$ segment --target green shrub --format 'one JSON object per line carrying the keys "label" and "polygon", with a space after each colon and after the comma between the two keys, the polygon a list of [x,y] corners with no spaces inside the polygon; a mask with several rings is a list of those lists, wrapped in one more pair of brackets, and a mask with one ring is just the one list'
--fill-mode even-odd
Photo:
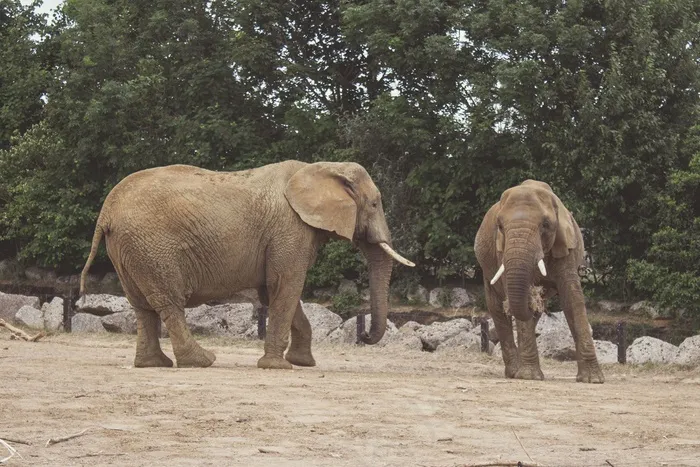
{"label": "green shrub", "polygon": [[339,315],[345,320],[349,318],[352,311],[362,304],[360,294],[349,291],[344,291],[335,295],[332,300],[332,307],[334,312]]}

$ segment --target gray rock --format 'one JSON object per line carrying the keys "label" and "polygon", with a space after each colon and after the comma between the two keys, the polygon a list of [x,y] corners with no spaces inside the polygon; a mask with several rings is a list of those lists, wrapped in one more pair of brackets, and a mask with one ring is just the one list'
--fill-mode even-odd
{"label": "gray rock", "polygon": [[5,294],[0,291],[0,319],[4,319],[5,321],[10,323],[13,322],[15,316],[20,309],[24,306],[29,306],[38,310],[41,306],[40,300],[38,297],[12,294]]}
{"label": "gray rock", "polygon": [[[334,343],[341,343],[354,344],[356,341],[356,336],[357,318],[353,317],[344,322],[337,328],[329,333],[323,341]],[[398,330],[394,324],[394,323],[387,319],[387,325],[385,333],[382,339],[375,346],[381,347],[387,344],[390,339],[390,335],[398,332]],[[365,329],[369,331],[371,324],[371,314],[365,314]]]}
{"label": "gray rock", "polygon": [[80,276],[78,275],[71,275],[67,276],[57,276],[56,281],[57,285],[62,286],[75,286],[79,285],[80,280]]}
{"label": "gray rock", "polygon": [[360,291],[360,296],[363,301],[368,302],[370,299],[370,290],[369,288],[365,288]]}
{"label": "gray rock", "polygon": [[700,334],[687,338],[681,343],[674,359],[674,363],[682,365],[700,365]]}
{"label": "gray rock", "polygon": [[618,347],[615,343],[607,341],[602,341],[594,340],[596,355],[599,364],[612,364],[618,362]]}
{"label": "gray rock", "polygon": [[422,351],[423,345],[422,341],[418,335],[412,330],[404,326],[397,331],[399,332],[390,333],[384,336],[387,340],[385,347],[389,349],[411,350]]}
{"label": "gray rock", "polygon": [[[481,350],[481,337],[469,331],[462,331],[439,344],[438,351],[453,348],[463,348],[467,350],[478,352]],[[495,345],[489,341],[489,349],[491,352]]]}
{"label": "gray rock", "polygon": [[15,322],[22,324],[34,329],[43,329],[44,323],[41,311],[31,306],[25,305],[20,308],[15,315]]}
{"label": "gray rock", "polygon": [[100,282],[99,288],[102,293],[113,294],[123,294],[123,289],[117,273],[113,272],[107,272]]}
{"label": "gray rock", "polygon": [[451,338],[461,333],[468,333],[472,328],[471,321],[462,318],[441,322],[435,322],[428,326],[424,326],[419,329],[414,330],[421,339],[426,350],[432,351],[436,350],[439,346]]}
{"label": "gray rock", "polygon": [[475,298],[464,289],[462,288],[453,288],[451,289],[438,287],[430,291],[429,296],[429,304],[436,307],[443,307],[446,305],[453,308],[459,308],[472,305],[475,303]]}
{"label": "gray rock", "polygon": [[119,312],[104,316],[101,319],[103,327],[109,332],[127,334],[137,334],[137,324],[135,312],[132,310]]}
{"label": "gray rock", "polygon": [[76,313],[71,320],[71,333],[105,333],[106,331],[103,325],[100,317],[89,313]]}
{"label": "gray rock", "polygon": [[250,303],[231,303],[213,306],[201,305],[195,308],[189,308],[185,309],[185,315],[187,323],[193,333],[205,335],[221,335],[239,337],[244,337],[246,333],[253,325],[257,326],[257,320],[254,319],[254,306]]}
{"label": "gray rock", "polygon": [[573,338],[568,328],[564,330],[560,328],[540,334],[537,338],[537,346],[541,357],[546,357],[561,361],[569,361],[576,360],[575,345]]}
{"label": "gray rock", "polygon": [[44,282],[55,281],[56,277],[56,273],[51,270],[42,269],[35,266],[25,269],[24,273],[26,278],[33,282]]}
{"label": "gray rock", "polygon": [[0,280],[14,280],[19,277],[21,272],[21,268],[16,260],[8,258],[0,261]]}
{"label": "gray rock", "polygon": [[[321,305],[314,303],[302,303],[302,307],[305,315],[309,321],[312,329],[312,342],[318,342],[324,339],[330,332],[338,327],[343,321],[341,317]],[[257,334],[257,325],[256,327],[256,336]]]}
{"label": "gray rock", "polygon": [[601,300],[596,303],[597,308],[602,312],[612,314],[618,314],[624,311],[628,306],[628,304],[621,302],[606,300]]}
{"label": "gray rock", "polygon": [[460,308],[474,305],[476,301],[476,297],[468,292],[463,288],[452,288],[452,301],[451,306],[455,308]]}
{"label": "gray rock", "polygon": [[61,297],[55,297],[49,302],[45,302],[42,306],[41,310],[43,315],[44,327],[47,331],[58,331],[63,330],[64,302]]}
{"label": "gray rock", "polygon": [[319,288],[312,291],[312,295],[315,299],[322,300],[331,300],[335,294],[335,292],[333,288],[328,287],[326,288]]}
{"label": "gray rock", "polygon": [[407,294],[406,298],[410,301],[415,303],[422,304],[428,303],[429,299],[429,292],[425,287],[421,285],[417,285],[414,289]]}
{"label": "gray rock", "polygon": [[405,329],[409,329],[413,331],[417,331],[425,326],[415,321],[408,321],[401,326],[401,330]]}
{"label": "gray rock", "polygon": [[676,359],[678,353],[679,347],[659,339],[648,336],[643,336],[634,340],[632,344],[627,348],[626,355],[627,362],[631,364],[658,363],[673,363]]}
{"label": "gray rock", "polygon": [[88,313],[100,316],[105,316],[109,314],[132,310],[132,307],[126,297],[117,296],[106,294],[86,294],[76,302],[76,312],[83,313]]}
{"label": "gray rock", "polygon": [[344,279],[340,281],[337,292],[340,293],[358,294],[358,290],[357,285],[353,281],[345,279]]}
{"label": "gray rock", "polygon": [[[556,312],[549,315],[543,313],[540,318],[536,327],[536,334],[539,335],[555,331],[570,332],[567,320],[563,311],[559,312]],[[592,333],[592,328],[589,322],[588,324],[590,332]]]}
{"label": "gray rock", "polygon": [[635,303],[631,306],[629,310],[631,314],[644,317],[653,319],[659,317],[659,310],[655,307],[648,301],[643,301]]}

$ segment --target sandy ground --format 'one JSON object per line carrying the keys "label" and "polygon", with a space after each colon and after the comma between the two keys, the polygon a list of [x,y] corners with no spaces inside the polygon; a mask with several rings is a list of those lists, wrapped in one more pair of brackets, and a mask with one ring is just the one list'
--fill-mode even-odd
{"label": "sandy ground", "polygon": [[[22,457],[15,456],[7,465],[169,465],[324,466],[455,466],[502,462],[496,466],[520,462],[542,466],[639,466],[643,465],[700,466],[700,369],[605,366],[607,382],[601,386],[575,383],[575,363],[544,362],[545,382],[504,380],[500,358],[457,351],[438,352],[400,351],[369,347],[315,346],[316,367],[289,371],[258,370],[255,365],[262,352],[262,342],[199,339],[217,354],[215,365],[207,369],[133,369],[134,336],[109,335],[96,336],[56,335],[34,344],[8,340],[7,333],[0,333],[0,439],[26,440],[30,445],[11,443]],[[46,447],[46,440],[87,430],[83,436]],[[169,341],[163,340],[164,350],[172,357]],[[0,446],[0,459],[6,456],[4,447]]]}

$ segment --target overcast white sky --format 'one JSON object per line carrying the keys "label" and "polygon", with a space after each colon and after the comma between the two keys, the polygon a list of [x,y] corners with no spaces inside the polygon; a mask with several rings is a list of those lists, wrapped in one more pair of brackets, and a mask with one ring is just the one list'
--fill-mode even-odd
{"label": "overcast white sky", "polygon": [[[44,0],[43,3],[38,10],[41,13],[45,13],[49,15],[49,20],[51,20],[53,15],[50,13],[58,6],[63,3],[64,0]],[[22,5],[28,5],[32,3],[32,0],[21,0]]]}

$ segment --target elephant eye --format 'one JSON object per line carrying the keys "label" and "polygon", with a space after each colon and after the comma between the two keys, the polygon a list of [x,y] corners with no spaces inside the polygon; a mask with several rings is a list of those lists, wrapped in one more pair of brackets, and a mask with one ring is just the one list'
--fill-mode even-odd
{"label": "elephant eye", "polygon": [[543,228],[548,229],[551,227],[551,224],[549,220],[548,219],[544,219],[542,223]]}
{"label": "elephant eye", "polygon": [[378,206],[378,202],[376,201],[375,201],[372,203],[372,207],[375,208],[379,207]]}

